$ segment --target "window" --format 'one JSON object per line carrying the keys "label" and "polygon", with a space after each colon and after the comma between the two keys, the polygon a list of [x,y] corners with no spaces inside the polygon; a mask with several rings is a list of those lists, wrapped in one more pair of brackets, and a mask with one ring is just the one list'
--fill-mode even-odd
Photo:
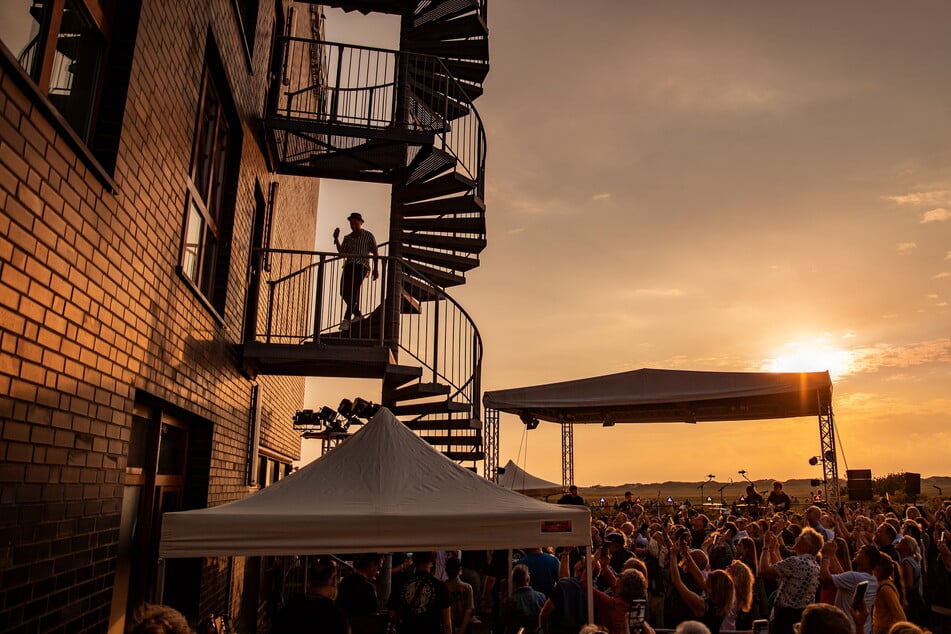
{"label": "window", "polygon": [[234,185],[240,152],[240,125],[234,106],[230,101],[222,67],[211,62],[206,65],[201,84],[197,122],[192,153],[185,219],[184,236],[180,265],[182,274],[219,315],[223,313],[228,269],[228,254],[223,247],[230,233],[234,207]]}
{"label": "window", "polygon": [[93,115],[100,86],[107,43],[108,26],[103,8],[98,0],[15,0],[21,10],[10,18],[13,25],[3,29],[3,39],[22,66],[81,138],[87,142],[91,139]]}
{"label": "window", "polygon": [[233,4],[238,22],[238,26],[245,46],[245,54],[250,67],[250,62],[253,56],[259,6],[259,0],[233,0]]}
{"label": "window", "polygon": [[3,0],[3,16],[0,22],[0,39],[37,90],[60,115],[65,126],[75,133],[79,144],[110,173],[114,168],[122,120],[139,16],[140,1],[82,0]]}

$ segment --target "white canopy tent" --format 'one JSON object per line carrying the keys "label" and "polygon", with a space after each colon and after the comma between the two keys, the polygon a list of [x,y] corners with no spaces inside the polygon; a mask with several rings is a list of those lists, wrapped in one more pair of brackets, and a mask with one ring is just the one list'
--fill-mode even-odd
{"label": "white canopy tent", "polygon": [[538,545],[583,546],[590,545],[590,512],[586,507],[553,505],[501,488],[449,460],[399,422],[385,407],[372,420],[337,448],[283,480],[244,499],[215,507],[164,514],[159,556],[166,557],[240,556],[471,549],[497,549]]}
{"label": "white canopy tent", "polygon": [[500,471],[497,481],[499,486],[530,496],[543,496],[552,495],[564,491],[562,486],[535,476],[522,469],[514,461],[509,460]]}

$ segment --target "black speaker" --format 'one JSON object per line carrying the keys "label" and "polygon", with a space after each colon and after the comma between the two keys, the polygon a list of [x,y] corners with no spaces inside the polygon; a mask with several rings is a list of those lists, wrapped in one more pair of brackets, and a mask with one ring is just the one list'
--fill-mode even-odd
{"label": "black speaker", "polygon": [[847,470],[847,491],[849,499],[853,501],[871,501],[873,496],[873,486],[870,469],[856,469],[854,470]]}
{"label": "black speaker", "polygon": [[920,495],[921,487],[921,477],[920,473],[910,473],[906,472],[904,475],[905,479],[905,495],[914,496]]}

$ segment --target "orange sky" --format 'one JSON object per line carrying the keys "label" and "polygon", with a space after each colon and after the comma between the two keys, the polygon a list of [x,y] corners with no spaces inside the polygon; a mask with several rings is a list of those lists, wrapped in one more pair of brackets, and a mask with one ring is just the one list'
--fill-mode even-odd
{"label": "orange sky", "polygon": [[[675,3],[596,1],[585,3],[489,0],[491,72],[477,105],[488,133],[488,247],[466,286],[451,293],[473,314],[485,341],[484,390],[552,382],[645,367],[730,371],[831,369],[835,378],[834,404],[840,468],[872,468],[874,476],[903,470],[947,476],[951,446],[951,73],[950,4],[942,1],[862,1],[781,3],[684,1]],[[820,477],[806,461],[820,450],[815,419],[757,422],[576,428],[575,474],[580,485],[735,477],[741,468],[754,478]],[[317,244],[354,209],[361,209],[379,240],[386,239],[388,190],[378,185],[322,182]],[[560,481],[560,429],[546,424],[526,434],[517,419],[503,415],[500,463],[512,459],[540,477]],[[397,27],[391,19],[328,12],[328,39],[394,47]],[[341,396],[379,396],[379,385],[310,381],[308,405],[335,404]]]}

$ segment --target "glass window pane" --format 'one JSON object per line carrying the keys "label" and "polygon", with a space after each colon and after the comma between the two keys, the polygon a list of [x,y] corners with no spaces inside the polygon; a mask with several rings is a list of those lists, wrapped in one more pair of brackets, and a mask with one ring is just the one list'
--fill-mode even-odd
{"label": "glass window pane", "polygon": [[40,58],[38,54],[40,43],[40,28],[45,19],[47,10],[50,2],[41,0],[3,0],[3,18],[0,22],[0,39],[28,74],[36,78],[36,65]]}
{"label": "glass window pane", "polygon": [[158,465],[158,475],[180,475],[184,473],[187,438],[187,433],[184,429],[163,423],[162,425]]}
{"label": "glass window pane", "polygon": [[145,418],[141,418],[133,415],[128,454],[127,468],[140,469],[144,468],[146,459],[148,440],[149,420]]}
{"label": "glass window pane", "polygon": [[217,259],[218,255],[217,242],[217,238],[208,225],[206,225],[205,238],[202,253],[202,260],[199,286],[204,295],[210,300],[214,300],[215,275],[217,268]]}
{"label": "glass window pane", "polygon": [[88,140],[91,127],[92,114],[99,82],[104,43],[101,34],[76,0],[68,0],[57,40],[49,89],[49,98],[81,137]]}
{"label": "glass window pane", "polygon": [[197,284],[199,280],[199,271],[201,247],[201,240],[204,230],[204,218],[194,200],[190,200],[185,232],[185,244],[183,250],[182,266],[184,274],[190,279]]}

